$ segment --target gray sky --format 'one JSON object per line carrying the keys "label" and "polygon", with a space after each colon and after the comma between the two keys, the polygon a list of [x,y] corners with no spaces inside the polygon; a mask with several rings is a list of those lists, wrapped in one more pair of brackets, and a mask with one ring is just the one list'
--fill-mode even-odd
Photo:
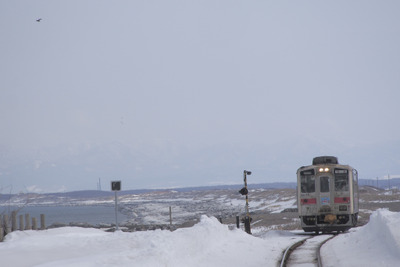
{"label": "gray sky", "polygon": [[250,168],[253,172],[250,182],[295,181],[296,168],[311,163],[312,157],[322,155],[336,155],[341,162],[357,167],[362,179],[400,174],[400,49],[400,3],[396,1],[209,1],[51,1],[6,1],[0,1],[0,190],[25,191],[95,189],[98,178],[102,178],[103,188],[109,190],[109,180],[123,180],[123,189],[242,183],[242,171]]}

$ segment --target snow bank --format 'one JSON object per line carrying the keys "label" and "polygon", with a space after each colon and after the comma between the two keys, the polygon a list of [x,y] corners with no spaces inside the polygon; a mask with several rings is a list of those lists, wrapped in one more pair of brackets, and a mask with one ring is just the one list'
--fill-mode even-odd
{"label": "snow bank", "polygon": [[338,236],[323,246],[321,250],[324,266],[397,266],[400,262],[400,233],[397,226],[400,225],[400,213],[392,212],[385,209],[381,209],[376,211],[371,215],[369,223],[364,227],[353,229],[349,233]]}
{"label": "snow bank", "polygon": [[[307,237],[302,231],[269,231],[258,228],[251,229],[254,235],[249,235],[242,230],[229,230],[228,226],[220,224],[217,218],[202,216],[200,222],[191,228],[179,229],[173,232],[162,230],[129,233],[121,232],[111,233],[96,229],[72,227],[67,227],[42,231],[16,231],[6,236],[5,242],[0,243],[0,252],[1,266],[16,266],[65,267],[80,266],[84,267],[119,266],[212,266],[222,267],[227,266],[276,266],[283,252],[289,245]],[[400,233],[397,229],[400,222],[400,214],[381,209],[372,214],[369,222],[366,226],[353,229],[348,233],[340,235],[325,244],[321,250],[324,266],[398,266],[400,259]],[[313,256],[309,261],[314,261]]]}
{"label": "snow bank", "polygon": [[294,234],[287,233],[283,239],[281,232],[271,231],[262,238],[255,237],[237,229],[229,231],[228,226],[220,224],[217,218],[202,216],[200,222],[191,228],[179,229],[173,232],[162,230],[128,233],[122,232],[110,233],[95,229],[67,227],[42,231],[34,231],[14,232],[6,236],[5,242],[0,243],[0,260],[7,266],[39,266],[43,267],[66,266],[172,266],[274,266],[285,248],[297,238]]}

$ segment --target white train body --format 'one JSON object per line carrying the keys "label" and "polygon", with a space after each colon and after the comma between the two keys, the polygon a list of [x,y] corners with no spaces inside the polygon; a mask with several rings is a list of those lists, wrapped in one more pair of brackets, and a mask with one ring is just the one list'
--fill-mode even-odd
{"label": "white train body", "polygon": [[297,171],[297,196],[298,210],[302,229],[307,232],[320,232],[345,231],[357,225],[359,204],[358,181],[358,175],[357,170],[348,165],[340,165],[336,157],[326,156],[321,157],[317,157],[313,159],[313,165],[300,167]]}

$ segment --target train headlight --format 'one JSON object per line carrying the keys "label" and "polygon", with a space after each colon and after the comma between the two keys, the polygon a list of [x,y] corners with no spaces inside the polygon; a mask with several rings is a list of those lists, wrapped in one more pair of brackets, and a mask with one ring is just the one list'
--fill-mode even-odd
{"label": "train headlight", "polygon": [[319,172],[329,172],[330,170],[328,167],[322,168],[323,167],[319,168]]}

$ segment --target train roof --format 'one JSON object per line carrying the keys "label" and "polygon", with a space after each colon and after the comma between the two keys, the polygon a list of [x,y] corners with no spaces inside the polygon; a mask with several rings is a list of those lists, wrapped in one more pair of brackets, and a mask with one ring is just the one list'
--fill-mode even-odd
{"label": "train roof", "polygon": [[339,164],[338,159],[337,157],[331,156],[318,156],[320,157],[315,157],[312,162],[312,165],[329,164]]}
{"label": "train roof", "polygon": [[305,166],[301,166],[297,171],[297,172],[301,170],[311,168],[320,165],[336,165],[336,167],[347,167],[354,168],[349,165],[344,165],[340,164],[337,157],[331,156],[321,156],[313,158],[312,165]]}

